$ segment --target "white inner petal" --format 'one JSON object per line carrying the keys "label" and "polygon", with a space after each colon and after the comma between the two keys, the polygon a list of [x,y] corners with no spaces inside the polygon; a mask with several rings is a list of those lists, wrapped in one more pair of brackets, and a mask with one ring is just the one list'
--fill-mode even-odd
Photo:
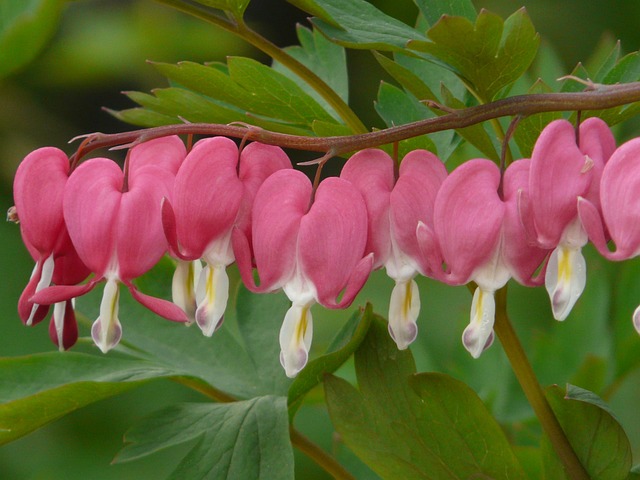
{"label": "white inner petal", "polygon": [[91,330],[92,337],[95,343],[103,353],[106,353],[118,344],[121,338],[122,330],[118,316],[119,308],[119,289],[117,280],[114,278],[109,278],[105,285],[102,300],[100,306],[100,312],[99,317],[94,323]]}
{"label": "white inner petal", "polygon": [[172,279],[172,298],[174,303],[185,311],[191,324],[195,321],[195,314],[197,306],[196,295],[196,291],[199,278],[202,268],[201,260],[187,261],[178,260],[177,266]]}
{"label": "white inner petal", "polygon": [[64,333],[64,324],[66,309],[66,301],[55,303],[54,308],[53,317],[59,351],[64,351],[63,335]]}
{"label": "white inner petal", "polygon": [[420,300],[418,288],[416,282],[412,279],[405,281],[397,281],[392,291],[389,310],[389,332],[400,350],[406,349],[415,339],[418,333],[417,320],[420,310]]}
{"label": "white inner petal", "polygon": [[294,303],[289,309],[286,314],[279,335],[279,341],[281,349],[280,360],[287,376],[291,378],[295,377],[304,367],[307,363],[309,350],[312,342],[313,326],[313,321],[310,309],[311,304],[298,304]]}
{"label": "white inner petal", "polygon": [[565,244],[561,244],[555,248],[550,257],[545,274],[545,286],[550,298],[554,318],[561,321],[566,319],[573,307],[585,288],[586,282],[586,264],[580,248],[575,248]]}
{"label": "white inner petal", "polygon": [[487,291],[480,287],[475,290],[472,303],[470,315],[470,323],[464,331],[462,337],[463,345],[469,352],[473,358],[479,358],[483,351],[491,345],[493,338],[493,327],[495,319],[495,308],[494,291]]}
{"label": "white inner petal", "polygon": [[205,336],[211,336],[222,325],[224,313],[228,302],[229,292],[229,279],[224,265],[215,265],[207,264],[205,268],[200,272],[196,294],[197,308],[195,312],[195,320]]}
{"label": "white inner petal", "polygon": [[[36,293],[45,288],[50,286],[54,272],[55,262],[53,253],[48,257],[46,258],[43,264],[41,274],[40,280],[39,280],[35,290]],[[27,326],[31,326],[33,322],[34,317],[40,305],[34,303],[31,310],[30,315],[26,323]],[[36,268],[32,274],[32,278],[37,268],[36,264]]]}

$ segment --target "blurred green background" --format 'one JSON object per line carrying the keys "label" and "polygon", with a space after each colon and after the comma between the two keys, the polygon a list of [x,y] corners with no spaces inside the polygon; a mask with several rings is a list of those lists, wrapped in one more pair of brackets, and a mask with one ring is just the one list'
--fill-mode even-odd
{"label": "blurred green background", "polygon": [[[147,0],[125,1],[71,1],[62,8],[60,24],[44,50],[29,65],[0,80],[0,205],[5,212],[12,204],[11,180],[19,162],[29,152],[43,145],[55,145],[72,154],[68,139],[93,131],[116,132],[131,128],[113,119],[100,108],[123,109],[132,105],[120,92],[128,90],[147,91],[166,83],[146,61],[220,61],[230,54],[265,58],[242,42],[213,27]],[[193,393],[168,381],[159,381],[111,400],[98,403],[0,449],[0,479],[134,479],[163,477],[186,450],[180,448],[130,464],[109,466],[122,444],[122,435],[135,420],[171,402],[201,400]],[[486,8],[505,16],[525,5],[545,44],[552,45],[567,74],[577,62],[586,60],[605,36],[621,39],[623,52],[635,51],[640,45],[640,4],[637,0],[598,2],[587,0],[544,0],[526,1],[497,0],[476,2],[477,8]],[[445,368],[451,358],[449,374],[468,379],[501,419],[518,418],[521,412],[504,409],[502,392],[483,390],[482,377],[491,374],[491,367],[506,362],[496,345],[478,363],[466,358],[458,338],[466,319],[470,300],[467,292],[422,281],[423,305],[429,305],[428,323],[421,317],[421,331],[430,330],[412,348],[421,368]],[[578,372],[582,366],[572,363],[576,349],[595,355],[608,347],[598,345],[597,321],[582,324],[550,322],[544,290],[528,291],[513,287],[516,322],[526,329],[529,319],[546,318],[536,330],[524,335],[531,344],[541,332],[551,331],[552,340],[533,359],[544,383],[569,381],[568,372]],[[1,327],[0,356],[12,356],[54,350],[44,324],[30,330],[22,325],[16,314],[17,300],[34,264],[21,243],[17,226],[1,221],[0,290]],[[250,23],[281,47],[295,42],[295,22],[305,23],[307,15],[281,0],[254,0],[247,13]],[[382,73],[368,52],[350,52],[352,105],[369,126],[383,126],[372,106]],[[640,447],[640,426],[628,406],[640,397],[640,375],[633,374],[610,401],[632,439],[637,464]],[[574,316],[595,317],[597,308],[604,309],[600,279],[613,275],[609,267],[591,255],[589,287]],[[300,413],[297,426],[328,448],[333,448],[332,432],[325,411],[312,405]],[[383,275],[377,275],[360,298],[373,300],[376,310],[385,312],[391,284]],[[418,10],[410,0],[377,0],[372,2],[386,12],[411,24]],[[345,314],[329,314],[324,324],[318,324],[314,348],[321,349]],[[299,478],[327,478],[305,461],[299,460]],[[503,376],[505,389],[517,388],[508,373]],[[589,345],[570,344],[584,338],[591,338]],[[627,126],[621,136],[633,135],[633,127]],[[515,403],[527,409],[522,398]],[[524,438],[530,430],[523,424]]]}

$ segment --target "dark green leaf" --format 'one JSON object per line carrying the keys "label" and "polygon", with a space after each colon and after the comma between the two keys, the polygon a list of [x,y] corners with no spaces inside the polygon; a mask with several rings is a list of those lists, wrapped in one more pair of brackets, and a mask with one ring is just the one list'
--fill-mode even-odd
{"label": "dark green leaf", "polygon": [[366,338],[356,353],[356,369],[359,391],[340,378],[328,376],[325,385],[328,408],[334,425],[347,445],[382,478],[462,479],[487,477],[497,479],[524,478],[524,474],[499,426],[473,391],[461,382],[442,374],[432,373],[415,375],[415,363],[409,350],[399,351],[389,336],[385,322],[375,316]]}
{"label": "dark green leaf", "polygon": [[73,411],[102,399],[116,395],[139,385],[146,380],[180,374],[179,370],[166,369],[141,360],[128,360],[111,357],[104,357],[75,353],[60,354],[56,352],[22,357],[0,359],[0,444],[5,444],[37,429]]}
{"label": "dark green leaf", "polygon": [[[333,89],[344,102],[348,103],[349,94],[348,77],[346,62],[346,56],[344,48],[329,41],[316,28],[312,31],[298,24],[297,33],[300,45],[285,48],[286,52],[308,68],[317,75]],[[332,113],[335,118],[340,119],[332,108],[317,92],[293,72],[279,63],[275,62],[271,67],[296,82],[299,86],[328,112]]]}
{"label": "dark green leaf", "polygon": [[587,390],[599,392],[603,390],[606,381],[609,368],[609,360],[603,357],[599,357],[594,355],[588,355],[584,360],[578,371],[573,376],[571,379],[571,383]]}
{"label": "dark green leaf", "polygon": [[539,38],[525,10],[521,9],[504,21],[498,16],[483,10],[478,16],[474,25],[468,18],[444,16],[427,33],[431,41],[411,41],[407,47],[428,54],[444,62],[471,87],[484,102],[492,100],[520,77],[529,67],[535,56],[539,42]]}
{"label": "dark green leaf", "polygon": [[[631,448],[628,439],[622,428],[608,409],[602,409],[602,402],[593,394],[587,394],[582,390],[572,386],[567,392],[556,385],[545,390],[546,396],[570,443],[592,480],[626,479],[632,465]],[[567,479],[560,461],[553,451],[546,436],[542,443],[545,478],[551,480]]]}
{"label": "dark green leaf", "polygon": [[166,448],[199,439],[199,441],[169,478],[254,479],[293,479],[293,454],[289,438],[288,421],[286,409],[286,400],[282,397],[266,396],[244,401],[222,404],[184,404],[172,406],[155,413],[132,428],[125,436],[125,441],[129,443],[115,458],[118,463],[140,458]]}
{"label": "dark green leaf", "polygon": [[611,315],[614,340],[614,345],[613,349],[615,361],[615,379],[619,378],[629,373],[640,365],[640,339],[633,327],[632,320],[633,312],[640,303],[640,263],[637,259],[625,262],[619,266],[617,279],[613,284]]}
{"label": "dark green leaf", "polygon": [[471,21],[475,21],[477,14],[476,10],[471,0],[414,0],[429,25],[434,25],[444,15],[465,17]]}
{"label": "dark green leaf", "polygon": [[410,39],[425,39],[422,35],[414,29],[396,19],[385,14],[365,0],[354,0],[347,2],[340,0],[328,0],[302,1],[290,1],[300,7],[303,3],[305,11],[311,9],[321,17],[312,19],[313,24],[329,38],[337,43],[348,47],[355,48],[387,50],[402,50]]}
{"label": "dark green leaf", "polygon": [[334,123],[319,121],[315,120],[312,124],[313,131],[316,135],[321,137],[334,136],[343,136],[350,135],[353,133],[350,128],[342,124],[338,124]]}
{"label": "dark green leaf", "polygon": [[54,32],[58,24],[63,2],[59,0],[4,0],[0,5],[0,79],[31,61],[45,45]]}
{"label": "dark green leaf", "polygon": [[349,358],[362,342],[370,326],[372,315],[372,308],[369,303],[365,310],[354,313],[337,334],[327,352],[323,355],[309,362],[292,383],[288,393],[288,403],[291,418],[296,413],[305,395],[312,389],[321,383],[325,374],[334,372]]}
{"label": "dark green leaf", "polygon": [[417,75],[410,70],[384,55],[374,51],[373,54],[380,64],[404,89],[412,94],[419,100],[431,100],[438,101],[438,99],[428,85]]}

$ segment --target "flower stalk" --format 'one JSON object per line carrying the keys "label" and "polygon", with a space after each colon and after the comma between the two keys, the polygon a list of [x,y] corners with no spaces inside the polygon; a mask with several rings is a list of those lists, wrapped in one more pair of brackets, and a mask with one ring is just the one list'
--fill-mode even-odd
{"label": "flower stalk", "polygon": [[547,435],[553,448],[563,464],[568,477],[577,480],[589,480],[590,476],[582,465],[549,404],[530,364],[507,314],[506,305],[507,288],[506,286],[496,292],[496,309],[494,329],[508,358],[515,375],[544,431]]}

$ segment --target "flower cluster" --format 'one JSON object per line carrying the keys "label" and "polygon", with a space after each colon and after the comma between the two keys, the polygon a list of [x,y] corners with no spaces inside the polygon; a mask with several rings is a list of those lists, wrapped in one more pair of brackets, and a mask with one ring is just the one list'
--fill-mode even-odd
{"label": "flower cluster", "polygon": [[[307,363],[313,328],[311,308],[315,302],[331,309],[350,305],[373,269],[383,268],[395,282],[389,306],[389,332],[401,350],[416,339],[420,300],[415,277],[420,274],[454,286],[475,282],[469,325],[461,335],[465,348],[476,358],[492,343],[496,292],[511,278],[526,286],[546,285],[555,319],[565,320],[585,286],[587,269],[580,250],[590,239],[605,257],[617,261],[640,254],[640,202],[634,194],[640,187],[640,138],[617,147],[607,124],[592,117],[575,129],[567,120],[556,120],[543,129],[530,158],[515,161],[504,171],[487,159],[470,159],[449,174],[437,156],[421,149],[408,153],[399,165],[384,151],[372,148],[355,153],[346,163],[339,177],[326,178],[315,188],[304,174],[294,169],[282,149],[254,142],[241,150],[228,138],[216,137],[199,140],[188,153],[179,137],[166,137],[139,144],[130,150],[123,170],[112,159],[91,158],[72,171],[65,153],[55,148],[42,148],[28,155],[17,170],[14,186],[15,208],[24,242],[37,264],[17,306],[21,318],[28,326],[42,321],[53,303],[50,335],[61,350],[72,346],[78,335],[71,301],[105,281],[100,313],[90,333],[103,353],[117,345],[123,332],[118,317],[119,284],[125,285],[138,302],[168,320],[196,324],[209,336],[222,324],[228,297],[227,266],[236,261],[244,284],[253,292],[284,291],[292,303],[280,331],[281,362],[288,376],[294,377]],[[149,270],[167,252],[178,263],[173,280],[173,303],[138,292],[132,281]],[[640,332],[640,306],[633,316],[634,325]],[[615,253],[606,248],[609,238],[616,243]]]}

